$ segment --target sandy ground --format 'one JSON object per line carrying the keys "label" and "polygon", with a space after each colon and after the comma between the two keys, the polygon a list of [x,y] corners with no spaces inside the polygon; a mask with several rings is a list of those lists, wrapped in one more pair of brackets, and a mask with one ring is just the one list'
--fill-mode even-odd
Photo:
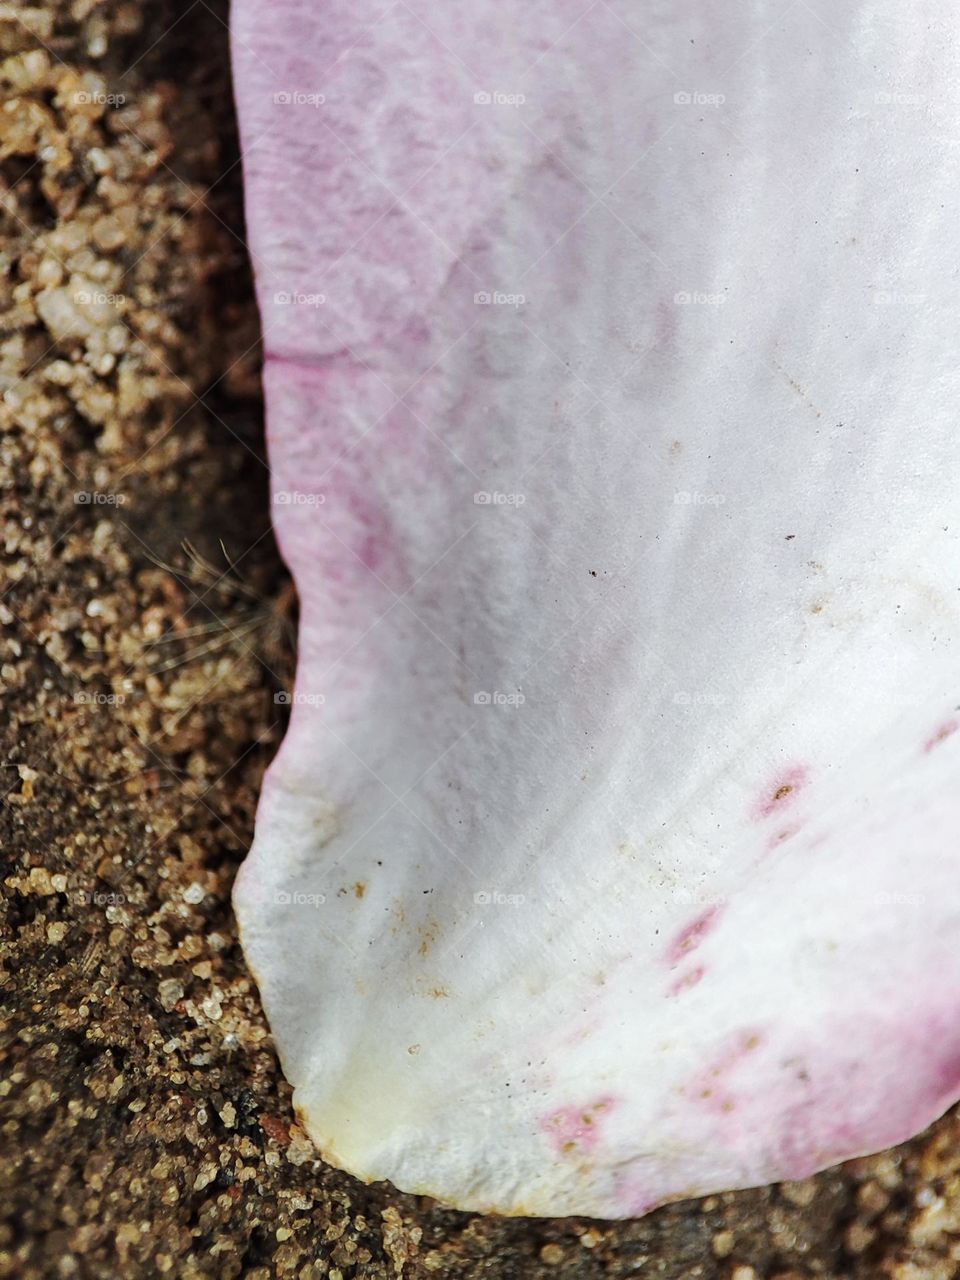
{"label": "sandy ground", "polygon": [[258,784],[284,728],[278,695],[292,680],[296,607],[269,532],[256,325],[243,239],[240,179],[228,78],[224,5],[78,0],[0,8],[2,208],[0,212],[0,518],[3,530],[0,677],[3,686],[1,983],[8,994],[0,1028],[0,1277],[326,1277],[330,1280],[394,1277],[648,1277],[717,1280],[948,1280],[960,1271],[960,1124],[955,1114],[907,1147],[798,1184],[670,1207],[635,1223],[507,1221],[456,1214],[382,1186],[367,1188],[320,1164],[295,1120],[230,913],[229,887],[251,838]]}

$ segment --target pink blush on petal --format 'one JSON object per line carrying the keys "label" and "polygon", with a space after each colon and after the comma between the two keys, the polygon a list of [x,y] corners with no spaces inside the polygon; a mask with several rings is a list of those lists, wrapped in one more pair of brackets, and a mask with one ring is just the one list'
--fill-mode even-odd
{"label": "pink blush on petal", "polygon": [[540,1119],[540,1128],[547,1136],[557,1154],[567,1155],[592,1152],[601,1141],[600,1122],[616,1103],[612,1097],[604,1096],[585,1106],[567,1106],[556,1109]]}
{"label": "pink blush on petal", "polygon": [[943,723],[925,743],[923,748],[924,754],[929,754],[950,737],[954,735],[960,727],[960,722],[956,719],[952,719]]}
{"label": "pink blush on petal", "polygon": [[707,969],[702,965],[698,965],[672,983],[668,990],[669,996],[677,996],[698,985],[705,975]]}
{"label": "pink blush on petal", "polygon": [[675,967],[688,955],[700,946],[719,921],[723,908],[719,904],[712,906],[685,926],[676,936],[665,951],[664,960],[671,968]]}

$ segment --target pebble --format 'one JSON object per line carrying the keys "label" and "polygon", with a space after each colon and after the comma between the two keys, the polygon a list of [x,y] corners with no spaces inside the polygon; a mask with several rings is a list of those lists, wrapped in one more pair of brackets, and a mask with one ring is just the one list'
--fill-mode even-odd
{"label": "pebble", "polygon": [[854,1221],[848,1227],[845,1233],[844,1242],[847,1252],[853,1255],[858,1255],[864,1252],[876,1237],[876,1231],[868,1225],[859,1221]]}
{"label": "pebble", "polygon": [[722,1259],[730,1256],[735,1246],[735,1237],[732,1231],[726,1230],[717,1233],[712,1239],[712,1250],[716,1258]]}
{"label": "pebble", "polygon": [[817,1191],[817,1185],[814,1179],[810,1178],[798,1181],[786,1182],[780,1185],[780,1193],[788,1202],[798,1207],[808,1207],[816,1197]]}
{"label": "pebble", "polygon": [[165,1011],[170,1013],[184,994],[184,986],[178,979],[169,978],[161,981],[158,985],[158,993],[161,1004]]}
{"label": "pebble", "polygon": [[218,1171],[217,1165],[210,1163],[202,1166],[195,1179],[193,1185],[193,1190],[202,1190],[216,1179]]}
{"label": "pebble", "polygon": [[213,1021],[219,1020],[222,1015],[222,1007],[220,998],[218,993],[213,993],[205,998],[202,1002],[201,1007],[202,1011],[205,1016]]}
{"label": "pebble", "polygon": [[[57,892],[53,884],[49,873],[45,868],[35,867],[30,870],[28,878],[29,892],[43,896],[49,896]],[[24,781],[32,784],[37,775],[33,770],[25,770],[21,765],[19,774]]]}

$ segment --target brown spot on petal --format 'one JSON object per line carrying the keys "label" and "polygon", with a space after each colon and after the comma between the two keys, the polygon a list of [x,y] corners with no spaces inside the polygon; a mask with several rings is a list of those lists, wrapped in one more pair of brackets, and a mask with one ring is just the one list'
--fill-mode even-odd
{"label": "brown spot on petal", "polygon": [[761,820],[783,811],[792,804],[797,794],[808,782],[808,770],[803,766],[797,765],[784,772],[774,781],[754,807],[754,819]]}
{"label": "brown spot on petal", "polygon": [[431,919],[423,926],[418,929],[421,941],[419,946],[418,951],[421,956],[426,956],[441,935],[441,927],[438,921]]}

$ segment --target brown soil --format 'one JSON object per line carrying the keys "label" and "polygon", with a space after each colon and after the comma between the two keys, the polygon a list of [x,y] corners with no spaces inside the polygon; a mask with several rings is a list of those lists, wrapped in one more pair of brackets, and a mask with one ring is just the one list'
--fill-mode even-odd
{"label": "brown soil", "polygon": [[228,892],[250,839],[260,778],[284,728],[276,694],[292,680],[294,604],[270,535],[258,376],[257,323],[243,241],[240,176],[228,77],[225,5],[124,0],[39,0],[31,7],[0,5],[0,166],[0,451],[2,546],[0,677],[6,697],[0,763],[4,795],[0,961],[7,999],[0,1028],[0,1277],[294,1277],[300,1280],[446,1276],[767,1280],[947,1280],[960,1270],[960,1127],[956,1113],[908,1146],[798,1184],[686,1203],[622,1225],[487,1219],[449,1212],[322,1167],[295,1121],[253,985],[237,944]]}

